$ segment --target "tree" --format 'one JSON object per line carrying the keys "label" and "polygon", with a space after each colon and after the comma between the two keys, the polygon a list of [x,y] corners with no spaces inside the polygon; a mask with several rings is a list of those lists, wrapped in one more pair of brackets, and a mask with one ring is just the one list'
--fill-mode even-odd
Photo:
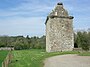
{"label": "tree", "polygon": [[75,42],[77,43],[79,47],[80,47],[84,50],[88,51],[89,49],[90,42],[89,44],[90,40],[90,37],[89,39],[88,34],[87,32],[77,32],[77,37]]}
{"label": "tree", "polygon": [[27,37],[19,36],[4,36],[0,37],[0,47],[12,47],[13,45],[14,48],[19,50],[24,49],[45,49],[46,41],[46,37],[44,36],[40,37],[40,38],[35,36],[30,38],[27,34]]}

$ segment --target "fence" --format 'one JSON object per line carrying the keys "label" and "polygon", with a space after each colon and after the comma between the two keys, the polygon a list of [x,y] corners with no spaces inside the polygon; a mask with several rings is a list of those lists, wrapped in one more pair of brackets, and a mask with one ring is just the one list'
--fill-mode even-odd
{"label": "fence", "polygon": [[8,67],[10,62],[11,62],[12,56],[11,52],[10,50],[8,54],[2,63],[2,67]]}

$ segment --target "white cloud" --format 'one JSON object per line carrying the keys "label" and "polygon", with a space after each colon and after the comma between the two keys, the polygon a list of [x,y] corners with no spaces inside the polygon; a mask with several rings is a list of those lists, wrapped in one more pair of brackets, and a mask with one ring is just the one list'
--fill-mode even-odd
{"label": "white cloud", "polygon": [[[29,2],[27,3],[23,3],[16,7],[9,8],[8,10],[0,10],[0,16],[4,16],[2,17],[7,16],[17,16],[18,15],[19,16],[24,15],[28,15],[28,14],[32,16],[34,14],[35,16],[35,12],[37,14],[41,12],[41,13],[45,14],[44,13],[50,12],[48,11],[52,10],[53,7],[51,6],[45,5],[35,4],[36,2],[33,4]],[[39,17],[41,16],[40,14]]]}
{"label": "white cloud", "polygon": [[[25,0],[25,2],[23,2],[19,5],[18,6],[7,9],[0,10],[0,18],[1,16],[0,23],[0,34],[10,35],[14,35],[18,34],[18,35],[20,34],[25,35],[27,34],[32,36],[37,35],[41,35],[45,34],[45,26],[44,24],[46,17],[51,10],[54,9],[54,6],[57,5],[55,4],[61,0],[48,0],[50,1],[43,0],[43,2],[40,1],[42,0],[37,1],[39,0]],[[77,28],[86,28],[90,26],[89,19],[90,19],[90,15],[89,13],[90,9],[89,6],[85,7],[84,5],[84,8],[80,8],[82,7],[82,4],[77,4],[76,2],[78,1],[68,0],[62,0],[62,1],[64,4],[64,6],[69,13],[69,14],[74,16],[75,17],[74,20],[74,27]]]}
{"label": "white cloud", "polygon": [[0,23],[0,34],[8,35],[6,34],[11,35],[12,35],[16,33],[16,34],[20,35],[18,34],[23,35],[28,35],[28,34],[33,36],[36,35],[42,36],[41,35],[45,34],[45,24],[44,26],[45,18],[43,17],[31,17],[33,18],[29,17],[27,18],[19,17],[15,17],[13,18],[9,18],[4,20],[0,20],[0,22],[4,22],[2,23]]}

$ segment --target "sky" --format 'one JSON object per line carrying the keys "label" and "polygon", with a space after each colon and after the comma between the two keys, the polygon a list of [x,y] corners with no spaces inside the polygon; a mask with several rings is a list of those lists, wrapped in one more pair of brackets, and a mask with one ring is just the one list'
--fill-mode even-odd
{"label": "sky", "polygon": [[68,11],[71,16],[74,16],[73,24],[74,30],[79,29],[86,29],[90,28],[90,0],[0,0],[0,35],[4,35],[15,36],[20,35],[27,36],[25,35],[34,36],[40,36],[45,35],[45,24],[46,18],[51,11],[52,11],[58,2],[62,2],[64,4],[64,8]]}

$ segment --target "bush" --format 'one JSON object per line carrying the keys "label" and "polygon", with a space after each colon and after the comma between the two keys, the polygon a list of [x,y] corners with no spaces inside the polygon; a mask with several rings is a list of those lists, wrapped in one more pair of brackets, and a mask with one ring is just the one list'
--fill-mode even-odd
{"label": "bush", "polygon": [[75,42],[78,46],[79,47],[86,51],[88,51],[90,47],[90,38],[89,33],[85,32],[77,32],[77,34],[75,38]]}

